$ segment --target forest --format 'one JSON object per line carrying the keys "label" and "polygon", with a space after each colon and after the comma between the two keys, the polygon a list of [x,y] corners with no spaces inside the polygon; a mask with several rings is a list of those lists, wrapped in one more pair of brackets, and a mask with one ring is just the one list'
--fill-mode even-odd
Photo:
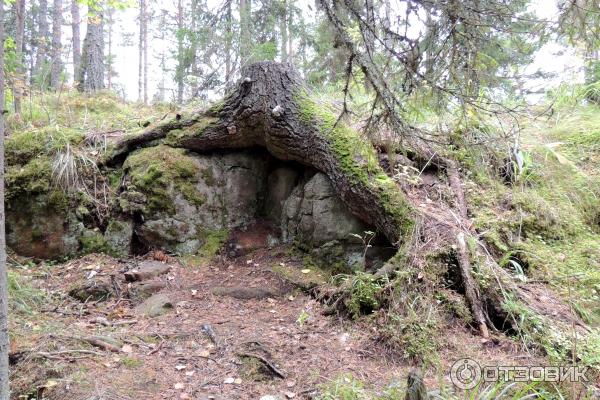
{"label": "forest", "polygon": [[381,400],[600,399],[600,0],[0,0],[0,400],[250,399]]}

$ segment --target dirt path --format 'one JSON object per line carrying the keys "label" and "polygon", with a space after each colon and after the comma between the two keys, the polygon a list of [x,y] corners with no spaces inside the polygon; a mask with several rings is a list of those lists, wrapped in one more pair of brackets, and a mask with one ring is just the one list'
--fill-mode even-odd
{"label": "dirt path", "polygon": [[[128,300],[81,303],[64,295],[83,275],[99,277],[122,272],[131,267],[131,260],[117,261],[105,256],[91,256],[47,269],[53,273],[36,278],[38,285],[53,294],[53,301],[44,307],[45,312],[30,322],[22,321],[21,334],[15,336],[13,351],[27,351],[13,370],[14,389],[20,393],[37,386],[49,399],[258,399],[269,394],[281,398],[312,398],[322,386],[345,374],[351,375],[380,389],[391,383],[402,384],[412,364],[401,357],[388,355],[376,342],[377,332],[365,321],[353,322],[323,315],[322,306],[308,295],[291,285],[271,270],[273,264],[300,272],[302,265],[281,251],[276,255],[264,249],[245,257],[218,260],[205,266],[186,267],[176,260],[169,260],[172,270],[160,278],[168,285],[161,292],[169,297],[174,308],[166,314],[152,319],[137,315]],[[463,328],[457,328],[443,351],[440,368],[446,371],[457,354],[474,355],[498,361],[518,351],[508,343],[483,344]],[[119,340],[116,351],[95,348],[77,338],[96,336]],[[433,371],[427,375],[427,382],[432,388],[440,385],[439,377]],[[108,322],[116,322],[117,326],[106,326]],[[137,323],[119,325],[133,320]],[[74,352],[82,350],[96,354]]]}
{"label": "dirt path", "polygon": [[[267,394],[300,398],[313,394],[320,385],[347,372],[371,382],[388,383],[396,374],[400,379],[408,365],[391,363],[369,351],[370,333],[360,326],[322,315],[322,306],[309,296],[283,280],[269,269],[273,263],[292,268],[293,260],[283,257],[272,258],[267,251],[259,251],[251,256],[222,261],[206,267],[185,267],[175,261],[170,273],[162,277],[168,286],[160,292],[169,296],[175,309],[165,315],[154,318],[138,316],[124,299],[115,308],[115,301],[82,304],[63,296],[53,306],[47,305],[43,331],[50,331],[17,340],[21,349],[34,347],[37,351],[52,353],[52,358],[39,358],[33,367],[25,360],[17,364],[23,375],[14,377],[17,383],[48,387],[44,391],[49,398],[64,399],[88,398],[95,393],[98,399],[122,398],[167,399],[257,399]],[[92,270],[97,278],[128,267],[103,256],[89,256],[63,268],[53,268],[57,275],[48,276],[37,282],[56,294],[67,292],[82,271],[88,276]],[[73,338],[91,336],[114,338],[124,344],[120,352],[103,352],[90,358],[67,352],[80,349],[97,350]],[[98,323],[99,319],[119,322],[137,319],[138,323],[109,327]],[[25,378],[26,368],[32,368],[28,377],[36,376],[35,383]],[[263,289],[248,292],[239,287]],[[264,298],[235,298],[256,296]],[[215,287],[230,289],[218,291]]]}

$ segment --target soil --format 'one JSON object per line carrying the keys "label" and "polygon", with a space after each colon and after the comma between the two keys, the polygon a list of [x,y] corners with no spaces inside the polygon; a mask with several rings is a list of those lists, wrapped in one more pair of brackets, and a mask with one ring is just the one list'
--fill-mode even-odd
{"label": "soil", "polygon": [[[325,316],[323,306],[310,295],[274,272],[284,267],[296,271],[300,277],[305,266],[286,248],[259,250],[238,258],[217,257],[212,260],[180,260],[160,254],[150,256],[171,264],[171,271],[159,278],[167,284],[159,293],[167,295],[174,307],[166,314],[153,318],[136,315],[134,309],[139,302],[113,295],[109,300],[81,302],[66,295],[70,289],[88,277],[108,279],[112,274],[120,286],[121,296],[128,290],[122,273],[135,267],[139,259],[118,260],[102,255],[92,255],[48,268],[33,267],[21,273],[31,277],[33,284],[48,293],[48,300],[41,311],[21,320],[13,321],[12,355],[16,362],[11,371],[14,397],[28,393],[52,399],[259,399],[265,395],[300,399],[315,398],[324,386],[344,375],[352,375],[378,390],[392,384],[403,385],[414,364],[396,353],[390,353],[378,340],[379,336],[368,316],[353,322],[339,316]],[[451,386],[448,376],[453,361],[465,357],[474,358],[483,364],[510,365],[535,362],[516,342],[503,336],[485,341],[457,322],[445,339],[439,367],[423,369],[428,389]],[[116,345],[99,348],[82,339],[93,336]],[[228,289],[215,291],[215,287]]]}

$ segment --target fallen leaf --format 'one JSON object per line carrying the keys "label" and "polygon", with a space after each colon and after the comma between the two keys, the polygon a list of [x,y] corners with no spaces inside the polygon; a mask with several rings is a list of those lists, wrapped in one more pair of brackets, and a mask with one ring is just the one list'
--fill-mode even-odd
{"label": "fallen leaf", "polygon": [[59,384],[58,383],[58,382],[54,380],[48,380],[44,385],[44,387],[49,388],[53,387]]}
{"label": "fallen leaf", "polygon": [[197,353],[198,355],[199,356],[204,358],[208,358],[210,356],[210,352],[207,350],[203,350]]}
{"label": "fallen leaf", "polygon": [[224,384],[233,384],[235,381],[236,380],[232,377],[229,377],[224,380]]}
{"label": "fallen leaf", "polygon": [[187,366],[185,365],[177,365],[175,366],[176,370],[180,371],[187,368]]}
{"label": "fallen leaf", "polygon": [[174,388],[177,390],[181,390],[184,389],[185,385],[185,384],[181,382],[178,382],[174,384]]}
{"label": "fallen leaf", "polygon": [[195,373],[195,371],[191,370],[193,371],[186,371],[185,374],[186,376],[190,376],[190,377],[194,375]]}
{"label": "fallen leaf", "polygon": [[296,395],[295,393],[291,392],[285,392],[285,396],[289,399],[291,399],[295,397]]}
{"label": "fallen leaf", "polygon": [[129,344],[125,344],[121,349],[122,352],[129,354],[133,353],[133,349],[131,345]]}
{"label": "fallen leaf", "polygon": [[236,378],[234,381],[234,383],[239,385],[240,384],[242,383],[242,379],[240,378]]}

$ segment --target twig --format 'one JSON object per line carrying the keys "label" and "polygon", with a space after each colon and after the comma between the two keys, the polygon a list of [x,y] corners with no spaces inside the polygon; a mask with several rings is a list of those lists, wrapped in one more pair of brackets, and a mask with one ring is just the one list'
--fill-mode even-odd
{"label": "twig", "polygon": [[286,375],[268,360],[262,356],[257,354],[249,353],[236,353],[241,357],[254,358],[259,360],[260,361],[275,375],[282,379],[286,379]]}

